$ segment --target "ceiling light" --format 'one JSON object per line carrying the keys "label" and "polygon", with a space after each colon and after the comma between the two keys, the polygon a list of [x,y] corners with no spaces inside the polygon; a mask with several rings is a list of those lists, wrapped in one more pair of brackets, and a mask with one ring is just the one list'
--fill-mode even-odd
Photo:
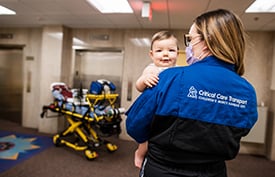
{"label": "ceiling light", "polygon": [[143,3],[142,12],[141,16],[145,18],[147,18],[151,19],[152,18],[151,3],[150,2],[144,1]]}
{"label": "ceiling light", "polygon": [[248,13],[274,13],[275,11],[275,0],[256,0],[251,6],[247,8],[245,12]]}
{"label": "ceiling light", "polygon": [[0,5],[0,15],[14,15],[17,14],[13,11],[5,7]]}
{"label": "ceiling light", "polygon": [[96,8],[102,13],[133,13],[133,11],[129,4],[127,0],[87,0],[90,4]]}

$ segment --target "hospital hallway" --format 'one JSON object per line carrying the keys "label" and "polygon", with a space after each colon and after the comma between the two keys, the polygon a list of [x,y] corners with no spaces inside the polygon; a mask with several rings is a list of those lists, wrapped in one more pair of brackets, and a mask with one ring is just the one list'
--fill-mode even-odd
{"label": "hospital hallway", "polygon": [[[87,177],[95,176],[93,177],[138,177],[138,171],[133,164],[133,155],[137,144],[133,141],[121,140],[116,137],[111,137],[110,141],[114,142],[119,147],[116,152],[110,153],[102,149],[98,149],[99,156],[96,160],[88,161],[81,152],[77,152],[67,147],[58,147],[52,146],[24,161],[5,171],[0,173],[0,177],[68,177],[76,176]],[[239,154],[236,159],[227,162],[228,173],[228,177],[275,177],[275,162],[270,161],[264,157],[251,155]],[[53,136],[49,134],[38,133],[36,129],[24,128],[17,123],[10,121],[0,119],[0,130],[9,131],[27,134],[49,136]]]}

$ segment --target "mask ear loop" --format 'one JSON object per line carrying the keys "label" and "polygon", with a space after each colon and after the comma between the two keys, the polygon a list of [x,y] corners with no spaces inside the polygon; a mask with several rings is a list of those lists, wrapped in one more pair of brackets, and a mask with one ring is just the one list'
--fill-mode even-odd
{"label": "mask ear loop", "polygon": [[189,46],[191,45],[192,47],[196,45],[201,42],[203,41],[201,40],[199,40],[199,41],[194,44],[193,45],[190,41]]}
{"label": "mask ear loop", "polygon": [[[195,44],[193,44],[190,42],[189,45],[191,47],[191,50],[193,50],[193,46],[197,45],[198,43],[202,42],[201,38],[198,42],[196,42]],[[202,55],[202,53],[199,55],[199,57],[196,58],[200,60],[200,57]],[[193,55],[194,55],[194,52],[193,52]],[[203,51],[202,51],[203,52]]]}
{"label": "mask ear loop", "polygon": [[[201,59],[201,57],[204,53],[205,50],[206,52],[206,56],[210,56],[211,54],[211,53],[208,47],[206,46],[204,46],[201,53],[198,57],[198,59]],[[202,41],[201,40],[201,42],[202,42]]]}
{"label": "mask ear loop", "polygon": [[[208,41],[206,42],[206,40],[204,40],[205,42],[205,46],[203,50],[207,52],[206,55],[207,56],[213,55],[211,51],[208,47],[207,42],[209,43],[208,44],[212,43],[212,39],[210,34],[208,33],[207,32],[207,37]],[[203,35],[202,38],[204,39]]]}

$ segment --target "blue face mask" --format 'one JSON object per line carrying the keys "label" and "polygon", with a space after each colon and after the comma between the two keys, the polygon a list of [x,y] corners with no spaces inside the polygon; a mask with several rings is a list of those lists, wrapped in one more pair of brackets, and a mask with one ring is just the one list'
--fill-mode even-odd
{"label": "blue face mask", "polygon": [[186,52],[186,61],[188,64],[189,65],[193,64],[201,60],[197,59],[199,58],[194,57],[194,54],[192,50],[192,45],[188,45],[190,46],[187,46],[185,50]]}

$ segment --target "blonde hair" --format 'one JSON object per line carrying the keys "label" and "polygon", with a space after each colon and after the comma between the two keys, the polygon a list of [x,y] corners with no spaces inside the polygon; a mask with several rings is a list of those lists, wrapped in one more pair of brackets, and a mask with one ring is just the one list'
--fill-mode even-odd
{"label": "blonde hair", "polygon": [[228,10],[223,9],[220,9],[208,12],[207,12],[197,17],[194,22],[198,33],[202,35],[203,40],[205,40],[207,46],[214,56],[226,62],[234,64],[236,67],[236,72],[240,75],[244,75],[244,55],[246,44],[244,28],[242,23],[238,16],[232,12]]}
{"label": "blonde hair", "polygon": [[178,41],[175,35],[168,31],[163,30],[165,31],[160,31],[154,34],[151,41],[151,50],[152,50],[154,42],[157,41],[167,39],[173,38],[176,42],[178,50],[179,49],[178,45]]}

